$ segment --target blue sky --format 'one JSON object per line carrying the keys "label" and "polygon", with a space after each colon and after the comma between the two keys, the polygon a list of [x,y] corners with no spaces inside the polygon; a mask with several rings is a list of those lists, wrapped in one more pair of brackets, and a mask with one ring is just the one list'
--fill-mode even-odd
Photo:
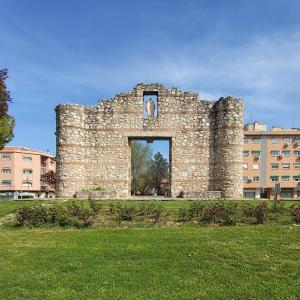
{"label": "blue sky", "polygon": [[55,152],[55,120],[54,107],[59,103],[95,104],[100,98],[110,98],[119,92],[131,90],[136,83],[161,82],[168,87],[177,86],[182,90],[198,91],[202,99],[217,99],[222,96],[231,95],[244,98],[246,105],[245,121],[256,120],[266,122],[269,126],[300,127],[299,109],[300,105],[300,0],[266,1],[244,0],[202,1],[151,0],[103,1],[72,1],[0,0],[0,68],[8,68],[10,77],[7,84],[14,101],[10,111],[16,118],[15,138],[10,145],[21,145]]}

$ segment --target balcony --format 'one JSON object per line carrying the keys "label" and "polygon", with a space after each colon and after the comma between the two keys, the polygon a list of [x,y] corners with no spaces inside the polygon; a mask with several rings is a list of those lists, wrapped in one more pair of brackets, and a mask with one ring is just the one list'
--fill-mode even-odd
{"label": "balcony", "polygon": [[45,174],[47,171],[45,167],[41,167],[40,172],[41,174]]}

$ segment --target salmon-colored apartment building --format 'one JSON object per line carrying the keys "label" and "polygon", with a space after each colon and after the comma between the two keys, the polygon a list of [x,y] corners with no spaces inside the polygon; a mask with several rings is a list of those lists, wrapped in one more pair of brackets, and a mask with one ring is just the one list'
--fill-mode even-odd
{"label": "salmon-colored apartment building", "polygon": [[[276,190],[275,187],[280,188],[281,198],[300,199],[300,128],[286,129],[278,127],[274,127],[269,131],[264,123],[253,122],[245,125],[244,130],[243,166],[244,170],[243,178],[244,198],[274,198]],[[0,153],[0,199],[9,197],[10,199],[54,197],[54,186],[50,186],[45,180],[45,174],[51,170],[55,171],[55,157],[47,153],[23,147],[5,147]]]}
{"label": "salmon-colored apartment building", "polygon": [[45,174],[51,170],[55,171],[55,160],[53,156],[48,153],[43,152],[23,147],[6,147],[0,151],[0,198],[20,199],[25,198],[43,198],[54,197],[54,187],[48,184],[45,179]]}
{"label": "salmon-colored apartment building", "polygon": [[287,129],[275,127],[268,131],[264,123],[253,122],[245,125],[244,130],[244,139],[243,162],[244,174],[243,178],[244,198],[274,198],[277,185],[277,191],[281,193],[281,198],[300,199],[300,128]]}

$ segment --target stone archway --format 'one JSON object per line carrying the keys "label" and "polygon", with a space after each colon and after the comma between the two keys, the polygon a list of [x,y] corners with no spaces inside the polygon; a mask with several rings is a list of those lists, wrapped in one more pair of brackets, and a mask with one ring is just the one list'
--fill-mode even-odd
{"label": "stone archway", "polygon": [[128,139],[129,152],[128,169],[128,178],[130,179],[128,182],[128,195],[131,195],[131,189],[132,191],[131,184],[131,180],[132,176],[131,171],[131,166],[132,162],[131,157],[132,152],[131,151],[131,145],[132,141],[145,141],[150,140],[150,144],[154,141],[162,141],[160,140],[168,141],[168,151],[169,153],[167,158],[169,165],[169,169],[168,184],[170,188],[170,190],[166,196],[168,197],[172,197],[172,137],[162,136],[151,136],[151,135],[140,137],[142,136],[137,136],[131,135]]}
{"label": "stone archway", "polygon": [[[129,153],[128,146],[128,139],[140,137],[149,138],[172,138],[172,197],[180,196],[194,198],[242,198],[242,154],[243,122],[243,100],[230,97],[221,98],[217,101],[200,100],[198,94],[193,92],[181,92],[176,88],[166,89],[162,84],[137,84],[133,90],[127,93],[121,93],[108,100],[101,100],[96,106],[86,106],[74,104],[60,105],[56,107],[57,121],[57,178],[56,193],[58,197],[70,197],[76,192],[84,188],[101,187],[105,190],[104,196],[113,198],[129,197],[128,188],[129,177],[128,170]],[[157,95],[157,116],[144,116],[144,95]]]}

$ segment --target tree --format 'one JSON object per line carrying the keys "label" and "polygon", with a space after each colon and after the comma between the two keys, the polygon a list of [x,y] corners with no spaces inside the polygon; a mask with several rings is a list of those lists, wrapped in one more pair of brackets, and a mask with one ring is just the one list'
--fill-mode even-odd
{"label": "tree", "polygon": [[8,113],[8,108],[9,104],[12,100],[6,86],[5,81],[7,78],[7,69],[0,69],[0,150],[3,149],[6,144],[10,141],[11,141],[14,136],[13,131],[13,129],[15,125],[15,119],[11,116]]}
{"label": "tree", "polygon": [[169,175],[169,164],[166,158],[164,158],[162,154],[159,152],[157,152],[154,157],[154,160],[151,160],[151,170],[150,168],[151,175],[153,182],[153,187],[160,193],[162,180],[167,179],[168,179]]}
{"label": "tree", "polygon": [[44,177],[46,183],[50,185],[52,187],[54,187],[55,186],[56,178],[55,172],[52,170],[48,171],[45,175],[45,179]]}
{"label": "tree", "polygon": [[151,159],[153,154],[151,146],[147,144],[142,143],[138,141],[132,141],[131,144],[131,193],[135,195],[138,191],[143,196],[147,191],[147,190],[151,189],[151,181],[149,176],[149,172],[151,165]]}

